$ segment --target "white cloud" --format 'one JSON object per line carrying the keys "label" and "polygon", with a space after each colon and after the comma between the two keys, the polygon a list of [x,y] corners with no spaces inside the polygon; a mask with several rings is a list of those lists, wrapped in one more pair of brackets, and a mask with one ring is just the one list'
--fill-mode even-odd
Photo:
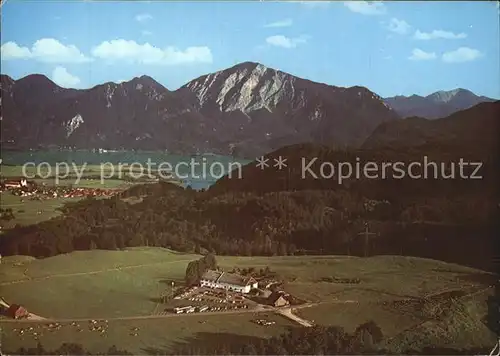
{"label": "white cloud", "polygon": [[87,57],[74,45],[65,45],[53,38],[43,38],[35,42],[30,49],[27,47],[22,47],[14,42],[8,42],[1,46],[1,54],[2,60],[21,59],[32,59],[48,63],[81,63],[91,61],[91,59]]}
{"label": "white cloud", "polygon": [[409,58],[411,60],[417,61],[430,60],[434,60],[436,57],[436,53],[434,52],[426,52],[420,49],[416,48],[417,49],[413,49],[412,54]]}
{"label": "white cloud", "polygon": [[269,28],[288,27],[292,26],[293,24],[293,20],[291,19],[287,19],[279,21],[278,21],[267,24],[263,27]]}
{"label": "white cloud", "polygon": [[57,84],[62,87],[69,88],[69,87],[73,88],[78,86],[81,82],[79,78],[69,73],[66,68],[59,66],[53,70],[52,75],[52,80]]}
{"label": "white cloud", "polygon": [[392,18],[387,26],[387,29],[392,32],[403,35],[408,33],[411,28],[411,27],[406,21],[397,19],[398,18]]}
{"label": "white cloud", "polygon": [[128,61],[132,63],[173,65],[189,63],[211,63],[213,59],[211,51],[208,47],[189,47],[183,50],[173,47],[168,47],[164,49],[159,48],[147,43],[143,44],[139,44],[132,40],[117,39],[119,40],[105,41],[92,49],[92,56],[110,61],[123,60]]}
{"label": "white cloud", "polygon": [[381,15],[386,13],[386,9],[384,4],[380,1],[345,1],[343,4],[353,12],[359,13],[365,15]]}
{"label": "white cloud", "polygon": [[466,47],[461,47],[453,51],[445,52],[442,56],[442,60],[447,63],[459,63],[473,61],[479,58],[483,55],[479,50]]}
{"label": "white cloud", "polygon": [[287,37],[283,35],[275,35],[266,38],[266,42],[270,45],[285,48],[294,48],[301,44],[302,44],[306,43],[309,38],[309,36],[307,36],[303,35],[298,37],[292,38]]}
{"label": "white cloud", "polygon": [[2,60],[22,59],[26,59],[31,57],[31,53],[28,47],[21,47],[14,42],[5,42],[0,48],[0,55]]}
{"label": "white cloud", "polygon": [[135,16],[135,20],[139,22],[145,22],[150,20],[154,18],[153,17],[151,14],[147,13],[143,13]]}
{"label": "white cloud", "polygon": [[142,32],[141,30],[142,35],[147,36],[153,35],[153,32],[147,30],[143,30]]}
{"label": "white cloud", "polygon": [[422,32],[419,30],[417,30],[414,35],[414,38],[418,40],[422,40],[443,39],[462,39],[467,37],[467,34],[464,33],[460,33],[456,34],[452,32],[448,31],[438,30],[434,30],[431,32]]}
{"label": "white cloud", "polygon": [[75,45],[69,45],[65,46],[57,40],[49,38],[37,40],[33,45],[31,51],[33,57],[41,61],[53,63],[75,63],[88,62],[90,59],[85,56]]}

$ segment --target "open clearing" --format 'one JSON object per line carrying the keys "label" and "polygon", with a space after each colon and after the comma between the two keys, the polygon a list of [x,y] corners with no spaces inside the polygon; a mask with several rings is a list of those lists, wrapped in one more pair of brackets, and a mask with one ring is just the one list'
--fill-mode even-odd
{"label": "open clearing", "polygon": [[[255,317],[254,312],[182,315],[160,318],[148,318],[156,308],[161,290],[170,290],[171,280],[181,284],[187,264],[201,256],[178,253],[159,248],[132,248],[121,251],[81,251],[40,260],[22,256],[4,257],[0,269],[0,291],[7,302],[24,305],[32,312],[45,318],[69,320],[59,330],[43,332],[40,341],[48,348],[58,347],[63,342],[79,342],[94,351],[103,351],[114,344],[131,352],[144,353],[147,348],[170,348],[187,338],[200,337],[206,333],[229,333],[250,336],[272,336],[298,324],[271,311],[259,312],[277,323],[271,326],[261,326],[249,321]],[[253,267],[258,270],[267,266],[284,280],[284,290],[311,303],[311,307],[299,308],[295,312],[299,317],[324,325],[339,325],[350,331],[363,322],[373,320],[380,325],[387,339],[386,344],[395,351],[402,345],[415,347],[424,346],[443,340],[448,347],[483,346],[490,347],[495,340],[480,320],[486,311],[485,298],[492,293],[491,276],[471,268],[425,259],[389,256],[362,258],[339,256],[237,257],[218,256],[218,264],[225,269]],[[430,318],[421,301],[426,297],[447,301],[449,292],[457,294],[461,290],[464,301],[456,302],[464,307],[459,312],[446,316],[447,321]],[[14,329],[27,328],[30,322],[0,322],[4,332],[3,343],[5,348],[13,351],[22,346],[36,345],[36,341],[29,335],[20,336]],[[70,324],[69,319],[109,319],[109,327],[104,334],[88,331],[86,321],[78,321],[84,328],[80,333]],[[324,282],[327,277],[360,279],[358,284]],[[130,329],[139,327],[138,336],[130,335]]]}
{"label": "open clearing", "polygon": [[62,207],[65,203],[78,201],[81,198],[53,198],[37,201],[39,200],[31,200],[27,197],[22,197],[14,195],[7,191],[5,191],[0,193],[1,208],[4,209],[11,208],[13,211],[14,219],[7,221],[2,221],[1,224],[4,229],[13,228],[16,224],[27,225],[36,224],[60,215],[62,213],[57,209]]}

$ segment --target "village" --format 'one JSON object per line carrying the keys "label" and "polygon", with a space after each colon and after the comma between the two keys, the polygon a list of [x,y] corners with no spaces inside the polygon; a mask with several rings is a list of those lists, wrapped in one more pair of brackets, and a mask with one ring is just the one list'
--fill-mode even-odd
{"label": "village", "polygon": [[76,187],[68,186],[48,185],[44,183],[40,185],[33,181],[28,181],[25,179],[11,179],[0,182],[0,193],[6,191],[16,196],[25,197],[31,200],[44,200],[54,198],[73,198],[96,197],[109,197],[116,194],[117,190],[96,188]]}

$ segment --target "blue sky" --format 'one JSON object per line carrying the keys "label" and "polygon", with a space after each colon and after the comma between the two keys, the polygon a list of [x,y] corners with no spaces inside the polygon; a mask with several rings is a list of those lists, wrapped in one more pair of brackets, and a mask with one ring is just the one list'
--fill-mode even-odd
{"label": "blue sky", "polygon": [[71,1],[57,2],[8,0],[2,7],[1,72],[17,79],[32,73],[42,73],[64,87],[87,88],[104,82],[129,80],[136,76],[149,75],[172,90],[201,75],[223,69],[244,61],[254,61],[304,78],[337,86],[362,85],[383,96],[420,94],[426,95],[438,90],[448,90],[463,86],[481,95],[500,98],[500,63],[498,3],[485,1],[453,2],[308,2],[270,2],[260,1],[238,2],[105,2]]}

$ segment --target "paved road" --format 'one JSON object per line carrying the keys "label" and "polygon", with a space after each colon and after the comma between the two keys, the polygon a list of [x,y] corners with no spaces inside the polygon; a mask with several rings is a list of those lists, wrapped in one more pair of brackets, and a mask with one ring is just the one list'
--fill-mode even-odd
{"label": "paved road", "polygon": [[[165,318],[202,316],[209,317],[213,315],[228,315],[235,314],[254,313],[275,312],[284,315],[282,311],[291,308],[278,308],[269,306],[259,305],[258,307],[251,309],[230,310],[200,313],[180,314],[167,313],[163,314],[120,317],[102,318],[44,318],[33,314],[33,319],[24,319],[18,320],[10,319],[0,320],[0,324],[5,323],[55,323],[82,322],[96,320],[119,321],[136,320],[161,319]],[[308,303],[302,305],[294,306],[293,309],[300,309],[317,305],[320,303]],[[288,312],[284,311],[286,315]]]}

